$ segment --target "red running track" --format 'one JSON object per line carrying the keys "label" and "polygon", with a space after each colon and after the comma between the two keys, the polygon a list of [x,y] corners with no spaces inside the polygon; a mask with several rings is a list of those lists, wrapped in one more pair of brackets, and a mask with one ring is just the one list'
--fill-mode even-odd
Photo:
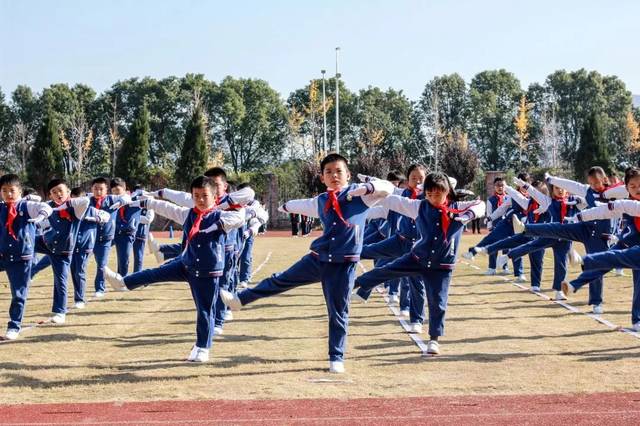
{"label": "red running track", "polygon": [[640,425],[640,393],[595,393],[574,395],[467,396],[445,397],[341,399],[246,400],[242,401],[217,400],[203,401],[177,401],[90,403],[64,404],[0,405],[0,424],[69,424],[98,425],[119,424],[133,425],[156,424],[164,425],[209,424],[260,424],[271,425],[294,424],[354,424],[363,425],[400,424],[404,425],[431,424],[455,425],[474,424],[491,425],[495,424],[576,425]]}

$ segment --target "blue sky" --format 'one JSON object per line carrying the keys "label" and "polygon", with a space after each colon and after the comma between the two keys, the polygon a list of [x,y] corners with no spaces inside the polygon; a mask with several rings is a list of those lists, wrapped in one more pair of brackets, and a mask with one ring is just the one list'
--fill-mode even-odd
{"label": "blue sky", "polygon": [[543,82],[546,76],[557,69],[575,70],[581,67],[619,76],[633,93],[640,94],[640,1],[627,0],[608,2],[591,0],[481,1],[419,1],[413,0],[365,1],[329,0],[313,2],[288,0],[254,1],[155,0],[65,1],[0,0],[0,86],[6,95],[19,84],[26,84],[37,90],[57,82],[86,83],[98,91],[104,90],[117,80],[137,76],[163,77],[191,72],[204,74],[216,82],[227,76],[265,78],[283,97],[319,75],[322,68],[335,73],[335,46],[341,46],[341,71],[349,88],[355,90],[372,86],[400,88],[412,99],[418,98],[426,82],[436,75],[458,72],[468,81],[478,72],[487,69],[505,68],[517,76],[524,87],[534,81]]}

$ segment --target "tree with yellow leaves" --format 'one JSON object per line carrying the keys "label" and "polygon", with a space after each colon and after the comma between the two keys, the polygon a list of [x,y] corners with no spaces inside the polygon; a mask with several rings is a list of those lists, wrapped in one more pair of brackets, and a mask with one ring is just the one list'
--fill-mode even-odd
{"label": "tree with yellow leaves", "polygon": [[636,120],[632,112],[628,111],[626,118],[626,128],[628,135],[631,150],[634,152],[640,151],[640,125]]}
{"label": "tree with yellow leaves", "polygon": [[522,168],[523,164],[523,154],[531,144],[529,140],[529,115],[532,105],[528,103],[525,95],[522,95],[519,102],[517,114],[515,120],[515,125],[517,138],[514,142],[519,152],[519,167]]}

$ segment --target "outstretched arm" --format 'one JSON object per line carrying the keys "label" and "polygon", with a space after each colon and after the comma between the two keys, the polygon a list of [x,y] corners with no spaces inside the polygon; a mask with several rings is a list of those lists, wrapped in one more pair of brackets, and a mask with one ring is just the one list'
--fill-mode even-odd
{"label": "outstretched arm", "polygon": [[564,189],[572,194],[582,197],[585,197],[589,188],[589,185],[584,184],[571,180],[563,178],[556,177],[546,174],[545,175],[545,180],[552,185],[557,186]]}
{"label": "outstretched arm", "polygon": [[510,198],[514,201],[519,205],[525,210],[528,208],[529,204],[529,199],[515,189],[507,185],[505,185],[505,189]]}
{"label": "outstretched arm", "polygon": [[640,216],[640,202],[633,200],[616,200],[600,206],[584,210],[580,212],[576,215],[578,220],[585,221],[616,218],[620,217],[625,213],[632,216]]}
{"label": "outstretched arm", "polygon": [[318,197],[313,197],[315,198],[292,200],[288,201],[278,208],[278,210],[285,213],[289,213],[300,214],[310,217],[319,218],[318,207]]}
{"label": "outstretched arm", "polygon": [[423,200],[412,199],[405,197],[395,195],[391,195],[383,200],[383,206],[389,209],[397,212],[405,216],[415,219],[418,217],[420,205]]}

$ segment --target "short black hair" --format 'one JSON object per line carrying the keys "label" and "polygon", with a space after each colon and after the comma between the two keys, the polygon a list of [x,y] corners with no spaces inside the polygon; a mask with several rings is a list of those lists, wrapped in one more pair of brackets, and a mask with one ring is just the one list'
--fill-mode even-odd
{"label": "short black hair", "polygon": [[409,177],[410,174],[415,170],[421,170],[425,172],[425,175],[428,171],[426,167],[427,166],[421,165],[423,164],[413,163],[415,164],[411,164],[407,170],[406,176]]}
{"label": "short black hair", "polygon": [[212,167],[204,172],[204,176],[214,178],[221,177],[224,182],[227,182],[227,177],[226,173],[224,169],[220,167]]}
{"label": "short black hair", "polygon": [[389,181],[400,181],[405,180],[405,177],[400,172],[396,171],[390,171],[387,175],[386,180]]}
{"label": "short black hair", "polygon": [[57,186],[63,184],[68,187],[67,181],[63,178],[55,178],[51,180],[50,180],[47,185],[47,192],[48,194],[51,190],[52,189]]}
{"label": "short black hair", "polygon": [[83,196],[84,192],[84,191],[82,187],[75,187],[71,189],[70,194],[71,197],[79,197]]}
{"label": "short black hair", "polygon": [[493,182],[494,185],[500,182],[503,182],[504,180],[504,178],[502,177],[496,177]]}
{"label": "short black hair", "polygon": [[22,194],[23,196],[27,196],[33,194],[37,194],[37,192],[34,188],[30,187],[23,187],[22,192]]}
{"label": "short black hair", "polygon": [[529,173],[527,172],[522,172],[517,175],[517,176],[519,179],[525,182],[529,183],[531,182],[531,178]]}
{"label": "short black hair", "polygon": [[330,153],[323,158],[320,164],[321,173],[323,173],[325,168],[328,164],[340,161],[344,163],[348,171],[349,168],[347,159],[343,156],[337,153]]}
{"label": "short black hair", "polygon": [[91,182],[91,186],[95,185],[96,184],[105,184],[108,188],[109,186],[109,180],[105,177],[95,177]]}
{"label": "short black hair", "polygon": [[449,192],[449,194],[453,194],[453,190],[451,184],[447,175],[443,173],[439,172],[432,172],[427,175],[424,182],[424,192],[431,191],[437,189]]}
{"label": "short black hair", "polygon": [[190,191],[191,191],[195,188],[201,188],[210,187],[213,191],[214,185],[215,187],[214,178],[212,177],[202,175],[204,176],[199,176],[197,177],[191,182],[190,187]]}
{"label": "short black hair", "polygon": [[248,182],[244,182],[237,185],[237,190],[240,190],[245,188],[250,187],[250,183]]}
{"label": "short black hair", "polygon": [[629,182],[632,179],[640,176],[640,168],[636,167],[630,167],[625,170],[624,182],[626,186]]}
{"label": "short black hair", "polygon": [[114,177],[116,178],[111,179],[110,186],[110,188],[115,188],[113,187],[121,186],[125,188],[127,187],[126,182],[124,179],[118,177]]}
{"label": "short black hair", "polygon": [[18,175],[14,174],[6,174],[0,177],[0,187],[7,185],[8,186],[16,186],[22,188],[22,184]]}

